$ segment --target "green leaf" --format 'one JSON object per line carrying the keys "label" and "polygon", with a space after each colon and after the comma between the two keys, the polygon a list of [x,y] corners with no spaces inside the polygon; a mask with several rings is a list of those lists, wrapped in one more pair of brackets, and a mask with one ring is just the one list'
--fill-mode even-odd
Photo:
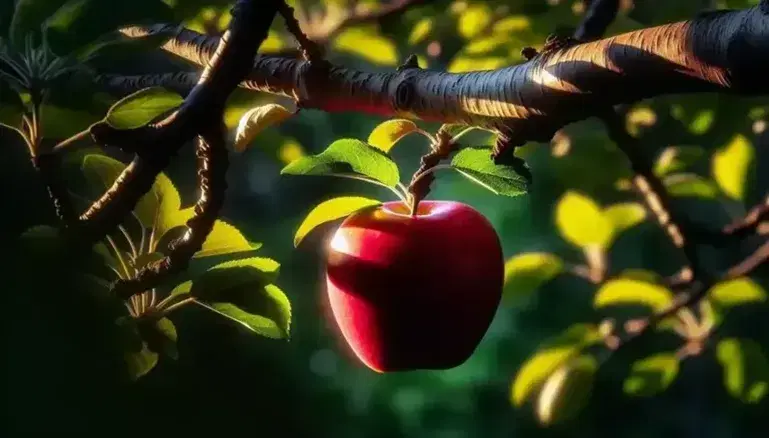
{"label": "green leaf", "polygon": [[754,150],[752,144],[745,136],[739,134],[727,145],[721,150],[714,152],[712,160],[712,170],[713,178],[724,193],[731,198],[737,200],[741,200],[744,198],[749,171],[754,158]]}
{"label": "green leaf", "polygon": [[13,47],[20,51],[24,49],[26,38],[30,35],[36,38],[34,42],[39,43],[40,41],[42,23],[59,9],[68,0],[17,0],[13,17],[10,24],[9,33],[10,41]]}
{"label": "green leaf", "polygon": [[96,41],[123,27],[132,25],[149,24],[159,22],[165,22],[172,19],[171,9],[161,0],[135,0],[128,2],[117,2],[110,0],[76,0],[68,3],[61,8],[45,23],[44,30],[53,51],[61,56],[67,55]]}
{"label": "green leaf", "polygon": [[527,193],[529,181],[527,177],[522,175],[529,175],[528,170],[524,164],[517,169],[512,166],[501,165],[495,164],[491,157],[491,148],[465,148],[455,155],[451,162],[451,166],[469,179],[499,195],[516,196]]}
{"label": "green leaf", "polygon": [[334,50],[342,52],[350,53],[361,57],[372,63],[379,65],[393,66],[397,64],[399,58],[396,46],[388,39],[379,35],[374,27],[362,27],[358,26],[345,29],[336,37],[333,43]]}
{"label": "green leaf", "polygon": [[537,252],[518,254],[505,263],[504,295],[510,297],[519,297],[527,295],[531,293],[544,284],[557,276],[563,269],[563,263],[561,259],[554,254]]}
{"label": "green leaf", "polygon": [[196,298],[206,301],[223,301],[240,303],[231,299],[240,299],[239,295],[233,294],[232,289],[239,289],[246,285],[252,289],[261,288],[276,281],[279,273],[279,263],[272,259],[260,257],[253,257],[225,262],[217,265],[207,270],[200,276],[194,279],[192,287],[189,293]]}
{"label": "green leaf", "polygon": [[[263,246],[261,243],[251,242],[235,227],[221,220],[216,220],[212,229],[199,251],[191,257],[198,258],[217,256],[242,252],[255,251]],[[161,236],[178,231],[186,230],[186,222],[194,216],[195,212],[195,207],[188,207],[164,218],[158,226],[158,232]]]}
{"label": "green leaf", "polygon": [[124,357],[125,359],[129,374],[133,380],[137,380],[144,376],[154,368],[158,361],[159,355],[149,349],[145,342],[141,351],[135,352],[127,352]]}
{"label": "green leaf", "polygon": [[643,222],[646,218],[646,210],[641,204],[634,202],[626,202],[612,205],[605,209],[603,213],[604,215],[613,226],[614,235],[618,234]]}
{"label": "green leaf", "polygon": [[477,4],[466,8],[465,8],[458,19],[458,30],[460,35],[465,38],[469,39],[477,35],[487,29],[491,23],[493,15],[491,9],[486,4]]}
{"label": "green leaf", "polygon": [[569,346],[562,346],[544,349],[539,351],[522,365],[516,376],[512,385],[510,397],[514,406],[520,407],[541,388],[547,378],[566,362],[579,354],[579,347],[574,345]]}
{"label": "green leaf", "polygon": [[113,105],[109,110],[104,120],[107,123],[111,126],[118,129],[134,129],[144,126],[167,112],[176,108],[182,104],[184,100],[181,96],[174,92],[165,89],[161,87],[151,87],[139,91],[123,98]]}
{"label": "green leaf", "polygon": [[684,173],[670,174],[662,180],[671,195],[682,197],[693,197],[711,199],[718,197],[719,193],[719,188],[711,181],[703,178],[696,174]]}
{"label": "green leaf", "polygon": [[236,131],[234,145],[234,150],[238,152],[243,152],[260,132],[266,128],[280,123],[285,120],[291,117],[293,113],[281,105],[272,103],[253,108],[244,113],[240,120]]}
{"label": "green leaf", "polygon": [[760,402],[766,395],[769,388],[769,362],[762,349],[755,341],[747,339],[728,338],[719,342],[716,351],[716,355],[724,370],[724,383],[728,392],[734,397],[748,404],[755,404]]}
{"label": "green leaf", "polygon": [[370,134],[368,138],[367,143],[385,152],[389,152],[396,143],[408,134],[419,131],[418,126],[412,121],[404,119],[392,119],[384,122],[378,125]]}
{"label": "green leaf", "polygon": [[290,336],[290,306],[288,300],[280,289],[273,285],[269,285],[265,289],[276,301],[282,303],[279,307],[281,312],[273,316],[266,316],[246,311],[232,304],[226,303],[215,303],[211,304],[203,303],[198,303],[203,306],[233,321],[262,336],[275,339],[288,339]]}
{"label": "green leaf", "polygon": [[20,242],[23,250],[37,258],[54,260],[66,252],[66,245],[58,229],[45,225],[37,225],[29,228],[19,236]]}
{"label": "green leaf", "polygon": [[664,310],[673,303],[673,296],[672,292],[663,286],[642,281],[636,279],[622,278],[608,281],[598,290],[594,297],[594,306],[598,308],[617,305],[639,305],[649,307],[655,311],[659,312]]}
{"label": "green leaf", "polygon": [[761,286],[748,277],[742,277],[717,284],[709,291],[708,296],[712,302],[720,308],[726,308],[746,304],[763,302],[767,301],[767,294]]}
{"label": "green leaf", "polygon": [[679,361],[675,354],[669,353],[660,353],[635,362],[631,368],[630,374],[623,384],[624,393],[634,396],[648,397],[655,395],[664,390],[670,385],[675,378],[679,370]]}
{"label": "green leaf", "polygon": [[338,197],[323,202],[314,208],[307,216],[298,228],[294,238],[294,246],[297,247],[307,234],[320,225],[345,217],[361,209],[372,206],[382,204],[377,200],[361,197]]}
{"label": "green leaf", "polygon": [[[24,104],[17,90],[14,89],[3,80],[2,74],[0,74],[0,123],[1,123],[18,132],[21,125],[25,109]],[[2,60],[0,57],[0,72],[2,72]]]}
{"label": "green leaf", "polygon": [[557,369],[554,373],[549,376],[543,385],[537,401],[536,413],[540,422],[545,425],[558,424],[573,418],[582,410],[589,400],[598,367],[596,359],[590,356],[583,355],[569,361]]}
{"label": "green leaf", "polygon": [[178,352],[176,344],[178,336],[175,326],[170,319],[163,317],[154,322],[149,320],[145,321],[139,321],[139,332],[147,347],[151,351],[174,359],[178,359]]}
{"label": "green leaf", "polygon": [[175,216],[179,211],[181,207],[181,200],[180,195],[173,183],[164,173],[160,173],[156,178],[151,190],[140,199],[135,208],[135,212],[139,220],[145,228],[151,229],[155,227],[155,233],[157,237],[162,237],[167,230],[168,222],[174,220]]}
{"label": "green leaf", "polygon": [[560,199],[556,207],[555,216],[556,225],[564,239],[579,247],[597,246],[604,249],[611,241],[613,237],[613,224],[604,215],[599,205],[586,196],[574,191],[568,191]]}
{"label": "green leaf", "polygon": [[433,26],[433,21],[430,17],[426,17],[421,19],[415,24],[410,33],[408,38],[408,42],[411,46],[418,43],[428,36]]}
{"label": "green leaf", "polygon": [[658,157],[654,167],[654,174],[661,177],[676,172],[682,171],[695,163],[704,156],[704,149],[696,146],[680,146],[676,147],[672,146],[663,150]]}
{"label": "green leaf", "polygon": [[317,155],[302,157],[283,168],[280,174],[299,175],[332,175],[355,173],[376,180],[390,187],[395,187],[399,181],[399,174],[397,166],[384,152],[358,140],[350,139],[342,139],[334,142],[323,152]]}

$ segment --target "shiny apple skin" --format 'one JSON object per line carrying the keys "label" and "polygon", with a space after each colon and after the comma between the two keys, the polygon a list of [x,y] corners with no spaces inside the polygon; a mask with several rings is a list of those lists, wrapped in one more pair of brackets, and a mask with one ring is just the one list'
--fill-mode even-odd
{"label": "shiny apple skin", "polygon": [[504,273],[504,260],[499,238],[488,220],[468,205],[450,201],[422,201],[416,217],[411,217],[402,202],[390,202],[354,213],[343,222],[333,236],[329,247],[327,271],[327,289],[331,310],[344,338],[355,354],[366,366],[378,372],[449,369],[462,364],[472,355],[491,323],[501,298]]}

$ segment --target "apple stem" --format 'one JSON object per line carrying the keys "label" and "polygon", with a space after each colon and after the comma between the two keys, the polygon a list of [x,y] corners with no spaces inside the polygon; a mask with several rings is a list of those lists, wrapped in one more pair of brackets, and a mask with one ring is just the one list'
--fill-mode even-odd
{"label": "apple stem", "polygon": [[435,178],[433,172],[438,169],[449,167],[445,165],[438,165],[441,161],[449,156],[458,145],[452,141],[452,135],[442,128],[436,133],[435,140],[431,144],[430,152],[421,157],[421,161],[420,166],[414,174],[408,188],[410,195],[409,199],[410,203],[412,217],[416,216],[419,202],[429,194],[430,190],[430,185]]}

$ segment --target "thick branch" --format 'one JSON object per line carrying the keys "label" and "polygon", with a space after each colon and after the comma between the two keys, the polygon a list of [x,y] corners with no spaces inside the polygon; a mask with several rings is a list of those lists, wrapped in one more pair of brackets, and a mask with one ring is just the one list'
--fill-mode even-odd
{"label": "thick branch", "polygon": [[[301,106],[329,111],[355,111],[388,116],[395,115],[433,121],[462,123],[505,131],[511,129],[519,136],[532,140],[547,140],[559,127],[597,114],[609,106],[664,94],[719,91],[754,95],[769,92],[769,83],[765,79],[769,72],[769,18],[758,6],[746,10],[709,13],[687,21],[665,25],[545,52],[526,63],[496,70],[455,74],[427,70],[409,69],[392,73],[369,73],[335,66],[322,73],[311,70],[305,61],[272,57],[258,57],[243,87],[288,96],[300,101]],[[205,65],[217,44],[217,39],[179,28],[164,49],[199,65]],[[123,30],[127,35],[136,37],[170,29],[163,24],[149,27],[134,27]]]}
{"label": "thick branch", "polygon": [[81,216],[81,221],[88,226],[88,231],[78,238],[84,246],[101,239],[118,225],[134,208],[139,199],[149,191],[155,178],[168,164],[171,157],[183,145],[221,120],[226,101],[231,93],[248,74],[257,50],[264,39],[277,10],[278,0],[260,1],[239,0],[232,11],[232,19],[227,31],[211,50],[205,61],[206,66],[199,80],[176,113],[157,125],[128,132],[114,129],[104,124],[95,124],[91,132],[97,142],[104,143],[104,139],[117,146],[136,150],[137,154],[133,161],[117,179],[111,188]]}

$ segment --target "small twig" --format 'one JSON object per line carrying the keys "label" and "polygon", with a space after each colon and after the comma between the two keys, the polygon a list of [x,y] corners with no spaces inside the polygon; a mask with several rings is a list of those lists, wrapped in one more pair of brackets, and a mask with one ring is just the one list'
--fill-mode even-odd
{"label": "small twig", "polygon": [[422,157],[420,166],[414,174],[408,188],[410,195],[410,211],[412,216],[416,216],[419,203],[429,194],[431,182],[435,179],[433,171],[443,159],[447,158],[455,149],[457,145],[451,141],[452,137],[447,131],[439,130],[436,136],[437,142],[431,144],[431,151]]}
{"label": "small twig", "polygon": [[766,222],[769,221],[769,196],[767,196],[762,203],[752,208],[745,217],[731,224],[724,228],[724,233],[731,236],[741,237],[745,237],[756,233],[762,222]]}
{"label": "small twig", "polygon": [[279,11],[285,22],[286,26],[289,31],[296,39],[299,44],[302,54],[305,60],[316,63],[322,62],[323,54],[320,46],[314,42],[303,32],[299,23],[294,15],[294,9],[288,5],[286,1],[282,0],[279,7]]}

